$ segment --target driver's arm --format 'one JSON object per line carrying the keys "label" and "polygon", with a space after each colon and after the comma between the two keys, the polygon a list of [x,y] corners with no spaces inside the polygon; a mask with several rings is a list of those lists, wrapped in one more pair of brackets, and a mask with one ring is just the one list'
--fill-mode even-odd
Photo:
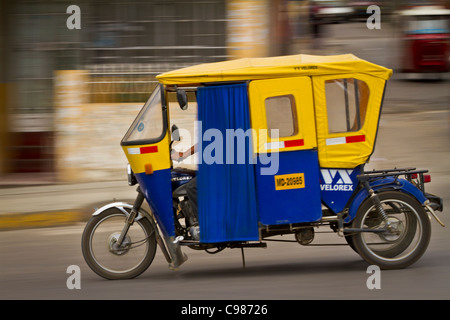
{"label": "driver's arm", "polygon": [[192,144],[191,148],[183,152],[174,153],[176,157],[178,154],[178,159],[174,159],[180,161],[192,155],[196,152],[197,152],[197,144],[193,145]]}

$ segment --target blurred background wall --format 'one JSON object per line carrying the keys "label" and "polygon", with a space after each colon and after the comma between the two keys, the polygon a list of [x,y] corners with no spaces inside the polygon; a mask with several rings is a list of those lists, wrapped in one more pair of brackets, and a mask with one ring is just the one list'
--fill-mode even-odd
{"label": "blurred background wall", "polygon": [[[227,59],[226,34],[226,0],[185,1],[120,1],[78,0],[74,2],[51,0],[2,0],[0,10],[1,77],[0,82],[0,173],[4,178],[45,181],[70,181],[89,179],[80,171],[78,176],[60,172],[79,160],[78,169],[95,171],[96,167],[100,171],[113,165],[107,163],[111,155],[122,157],[112,149],[120,151],[119,142],[126,129],[155,86],[154,76],[162,72],[192,64],[223,60]],[[68,149],[80,146],[83,131],[96,133],[97,146],[106,141],[110,144],[112,155],[103,149],[103,166],[97,167],[102,161],[100,155]],[[66,12],[67,6],[76,4],[81,10],[81,29],[67,29],[66,22],[71,15]],[[120,120],[121,109],[126,115],[128,107],[131,111],[131,119],[123,120],[123,125],[111,132],[101,131],[114,115]],[[94,128],[89,128],[93,123],[82,118],[100,116],[105,117],[97,121]],[[115,141],[105,140],[106,136],[116,137]],[[77,70],[78,72],[62,73],[61,70]],[[81,108],[87,104],[93,104],[83,109],[86,113],[80,113]],[[98,161],[92,164],[92,157],[97,157]],[[106,106],[101,103],[111,105],[109,113]],[[93,180],[99,175],[91,174]]]}
{"label": "blurred background wall", "polygon": [[[0,0],[0,181],[23,179],[24,183],[41,182],[70,182],[100,179],[117,179],[115,170],[123,171],[125,159],[119,146],[120,140],[136,114],[155,86],[154,75],[170,70],[194,64],[245,57],[268,56],[296,53],[307,45],[312,36],[310,14],[314,2],[305,0],[109,0],[78,0],[74,1],[52,0]],[[65,12],[70,4],[80,7],[81,29],[67,29],[66,22],[71,15]],[[386,13],[410,2],[397,0],[388,4],[382,1]],[[366,8],[369,2],[365,2],[359,6]]]}

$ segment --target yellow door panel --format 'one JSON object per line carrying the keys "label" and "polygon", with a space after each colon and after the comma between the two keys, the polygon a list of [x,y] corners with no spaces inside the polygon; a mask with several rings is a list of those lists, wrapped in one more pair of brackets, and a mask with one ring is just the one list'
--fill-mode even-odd
{"label": "yellow door panel", "polygon": [[373,151],[378,126],[378,122],[385,84],[385,80],[361,73],[327,76],[319,76],[313,77],[318,146],[320,166],[330,168],[353,168],[367,162]]}
{"label": "yellow door panel", "polygon": [[249,89],[249,94],[251,118],[252,127],[254,131],[253,137],[255,153],[263,153],[276,151],[280,152],[287,151],[311,149],[317,147],[316,137],[314,111],[311,79],[308,77],[297,77],[293,78],[286,78],[262,80],[257,80],[250,82]]}

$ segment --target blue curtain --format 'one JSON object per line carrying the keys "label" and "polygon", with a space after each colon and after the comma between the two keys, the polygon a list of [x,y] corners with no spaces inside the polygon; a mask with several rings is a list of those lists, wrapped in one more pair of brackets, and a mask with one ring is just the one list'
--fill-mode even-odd
{"label": "blue curtain", "polygon": [[200,242],[213,243],[231,241],[240,241],[259,240],[255,185],[254,166],[252,159],[251,136],[245,137],[245,144],[239,144],[237,139],[231,140],[237,134],[236,129],[241,129],[245,133],[250,127],[250,117],[246,84],[206,87],[200,87],[197,94],[198,108],[198,118],[201,123],[201,127],[199,141],[202,141],[201,156],[197,180],[200,234]]}

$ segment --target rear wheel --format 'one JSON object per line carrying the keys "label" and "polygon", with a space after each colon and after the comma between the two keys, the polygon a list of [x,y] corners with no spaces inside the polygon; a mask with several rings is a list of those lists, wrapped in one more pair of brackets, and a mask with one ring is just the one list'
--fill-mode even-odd
{"label": "rear wheel", "polygon": [[414,263],[423,255],[427,248],[430,240],[431,232],[431,226],[429,218],[423,207],[415,199],[408,195],[398,191],[390,191],[377,194],[388,219],[383,219],[378,212],[373,202],[370,198],[365,201],[358,210],[356,217],[353,222],[352,227],[355,228],[386,229],[386,231],[381,233],[365,232],[357,233],[352,236],[351,242],[356,250],[364,260],[371,264],[377,265],[382,269],[397,269],[404,268]]}
{"label": "rear wheel", "polygon": [[93,271],[99,275],[107,279],[127,279],[136,277],[145,271],[150,265],[154,258],[156,250],[156,237],[154,227],[150,221],[144,218],[134,222],[130,227],[120,247],[117,242],[128,217],[121,211],[116,208],[111,208],[98,215],[92,217],[86,226],[82,236],[82,251],[86,262]]}

